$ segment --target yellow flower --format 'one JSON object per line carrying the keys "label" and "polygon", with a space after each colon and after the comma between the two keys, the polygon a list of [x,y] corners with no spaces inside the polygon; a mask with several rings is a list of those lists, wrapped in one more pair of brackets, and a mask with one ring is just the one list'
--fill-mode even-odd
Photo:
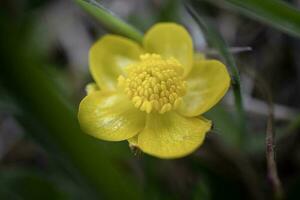
{"label": "yellow flower", "polygon": [[87,87],[88,94],[80,104],[78,116],[81,127],[87,133],[102,140],[115,141],[127,140],[132,145],[137,147],[146,153],[162,158],[176,158],[184,156],[192,152],[202,144],[206,134],[211,128],[211,121],[199,116],[211,108],[224,96],[230,85],[230,78],[225,66],[221,62],[214,60],[208,60],[194,56],[192,40],[189,34],[182,26],[172,23],[160,23],[153,26],[145,35],[143,42],[143,47],[133,41],[117,35],[108,35],[103,37],[93,45],[90,51],[90,71],[96,83]]}

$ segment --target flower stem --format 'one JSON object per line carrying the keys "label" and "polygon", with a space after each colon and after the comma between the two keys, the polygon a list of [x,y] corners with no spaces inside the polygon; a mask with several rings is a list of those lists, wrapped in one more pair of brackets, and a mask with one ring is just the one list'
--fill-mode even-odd
{"label": "flower stem", "polygon": [[[246,116],[243,104],[243,99],[241,93],[241,88],[240,84],[239,75],[237,71],[237,75],[232,75],[232,80],[233,78],[232,84],[233,92],[234,96],[235,104],[239,119],[239,127],[241,135],[242,138],[246,133],[247,132],[246,125]],[[241,143],[244,141],[240,141]]]}
{"label": "flower stem", "polygon": [[114,33],[122,35],[132,39],[140,43],[142,42],[143,34],[138,30],[134,27],[130,25],[118,17],[109,10],[107,9],[102,5],[96,1],[94,0],[75,0],[75,2],[79,5],[87,12],[93,16],[99,21],[107,28]]}

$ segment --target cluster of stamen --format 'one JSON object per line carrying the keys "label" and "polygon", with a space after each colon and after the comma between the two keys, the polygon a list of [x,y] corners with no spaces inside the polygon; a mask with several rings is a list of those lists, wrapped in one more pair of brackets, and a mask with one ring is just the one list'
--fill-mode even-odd
{"label": "cluster of stamen", "polygon": [[182,97],[185,93],[186,87],[186,83],[182,79],[183,69],[181,64],[177,60],[173,58],[163,59],[160,55],[154,54],[144,54],[140,56],[140,62],[135,63],[128,66],[126,76],[119,76],[118,81],[119,85],[133,102],[134,106],[145,112],[149,113],[153,111],[156,111],[160,113],[164,113],[177,108],[182,100],[181,96]]}

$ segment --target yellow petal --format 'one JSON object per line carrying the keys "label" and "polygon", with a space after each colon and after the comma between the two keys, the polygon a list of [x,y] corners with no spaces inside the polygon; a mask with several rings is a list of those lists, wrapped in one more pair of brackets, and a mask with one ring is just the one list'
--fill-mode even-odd
{"label": "yellow petal", "polygon": [[196,60],[197,61],[206,59],[206,58],[205,54],[198,52],[197,51],[194,55],[194,60]]}
{"label": "yellow petal", "polygon": [[94,79],[98,85],[101,89],[114,89],[117,84],[117,80],[118,76],[122,74],[123,69],[129,64],[138,60],[141,53],[142,55],[142,50],[138,44],[126,38],[120,36],[112,35],[108,35],[103,37],[99,40],[91,47],[89,55],[90,69],[92,75]]}
{"label": "yellow petal", "polygon": [[138,135],[138,142],[137,146],[144,152],[152,155],[161,158],[169,159],[182,157],[191,153],[199,147],[202,143],[204,139],[206,134],[211,128],[211,122],[203,118],[190,118],[184,117],[175,112],[169,112],[164,114],[160,114],[154,113],[147,116],[146,126],[144,130]]}
{"label": "yellow petal", "polygon": [[85,97],[80,103],[78,117],[82,130],[87,133],[97,138],[110,141],[118,141],[125,140],[132,137],[137,134],[140,130],[144,128],[145,122],[145,114],[134,107],[130,101],[126,97],[119,94],[115,92],[103,91],[97,91],[99,92],[94,92]]}
{"label": "yellow petal", "polygon": [[138,134],[134,136],[135,137],[130,138],[127,140],[129,144],[130,147],[137,147],[138,145]]}
{"label": "yellow petal", "polygon": [[87,94],[90,94],[94,92],[99,91],[99,88],[97,84],[93,82],[92,83],[88,83],[85,88]]}
{"label": "yellow petal", "polygon": [[178,110],[183,115],[191,117],[193,116],[197,116],[207,111],[218,102],[220,101],[227,91],[230,85],[230,77],[226,68],[222,63],[216,60],[207,60],[204,59],[196,61],[193,68],[191,72],[186,79],[187,84],[187,94],[183,97],[183,101],[180,106]]}
{"label": "yellow petal", "polygon": [[158,23],[149,29],[149,30],[145,35],[143,43],[144,47],[147,52],[160,54],[166,58],[169,57],[173,57],[180,61],[184,68],[184,75],[187,75],[191,69],[193,61],[193,47],[192,40],[189,34],[184,27],[181,26],[174,23]]}

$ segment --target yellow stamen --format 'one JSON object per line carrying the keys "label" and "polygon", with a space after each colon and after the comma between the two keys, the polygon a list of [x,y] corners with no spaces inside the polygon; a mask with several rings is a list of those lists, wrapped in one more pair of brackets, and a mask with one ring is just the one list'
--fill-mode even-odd
{"label": "yellow stamen", "polygon": [[156,111],[160,113],[164,113],[177,108],[182,100],[181,97],[185,94],[186,88],[186,84],[182,78],[183,72],[183,68],[181,64],[177,60],[173,58],[163,59],[160,55],[156,54],[144,54],[140,56],[140,62],[135,63],[128,66],[127,75],[118,77],[118,84],[132,101],[135,107],[139,108],[142,111],[149,113],[153,111]]}

